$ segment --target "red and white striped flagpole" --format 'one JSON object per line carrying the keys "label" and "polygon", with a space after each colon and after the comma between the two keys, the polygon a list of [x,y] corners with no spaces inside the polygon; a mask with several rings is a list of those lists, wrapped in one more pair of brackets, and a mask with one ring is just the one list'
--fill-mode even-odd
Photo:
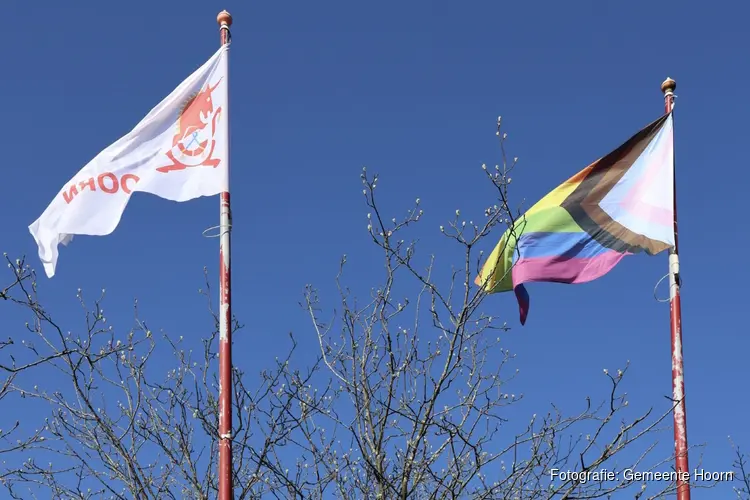
{"label": "red and white striped flagpole", "polygon": [[[681,317],[680,285],[678,247],[677,202],[676,182],[673,188],[674,204],[674,222],[675,244],[669,254],[670,312],[671,334],[673,398],[676,404],[674,414],[675,468],[677,472],[677,500],[690,500],[688,453],[683,360]],[[677,83],[669,77],[660,85],[665,99],[665,113],[672,112],[674,101],[674,92]]]}
{"label": "red and white striped flagpole", "polygon": [[[220,328],[219,351],[219,456],[218,478],[219,500],[233,500],[232,433],[232,386],[233,388],[231,349],[231,292],[230,247],[231,218],[229,184],[229,144],[227,150],[227,163],[225,189],[220,195],[220,265],[219,269],[220,279]],[[232,16],[225,10],[218,14],[217,21],[220,27],[220,40],[222,45],[229,44]],[[228,124],[229,115],[227,102],[224,118]],[[229,133],[226,138],[229,142]]]}

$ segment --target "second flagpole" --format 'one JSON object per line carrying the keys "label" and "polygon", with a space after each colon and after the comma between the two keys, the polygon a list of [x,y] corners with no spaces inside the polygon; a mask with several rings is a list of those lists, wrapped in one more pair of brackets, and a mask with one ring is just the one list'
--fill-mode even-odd
{"label": "second flagpole", "polygon": [[[675,404],[674,415],[675,469],[677,473],[677,500],[690,500],[690,496],[687,434],[686,429],[686,415],[682,339],[680,285],[678,247],[677,204],[676,184],[673,189],[674,203],[674,224],[675,244],[669,254],[670,312],[673,398]],[[665,113],[673,112],[675,81],[668,77],[661,86],[665,101]]]}
{"label": "second flagpole", "polygon": [[[219,500],[233,500],[232,433],[232,389],[233,385],[231,349],[232,345],[231,334],[231,283],[230,250],[231,217],[229,183],[229,143],[227,149],[227,163],[225,189],[220,195],[220,262],[219,271],[220,283],[219,292],[220,296],[219,361],[219,442],[218,447],[219,455],[218,480]],[[225,10],[218,14],[217,19],[220,29],[220,37],[221,45],[227,45],[230,40],[231,15]],[[227,112],[224,118],[228,121],[229,116],[227,103]]]}

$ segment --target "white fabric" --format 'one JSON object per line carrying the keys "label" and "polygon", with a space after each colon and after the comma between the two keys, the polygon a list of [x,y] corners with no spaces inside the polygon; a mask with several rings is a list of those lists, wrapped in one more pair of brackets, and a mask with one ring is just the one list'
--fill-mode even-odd
{"label": "white fabric", "polygon": [[673,116],[670,114],[647,146],[624,175],[602,200],[599,205],[611,218],[633,232],[670,245],[675,245],[674,224],[674,159]]}
{"label": "white fabric", "polygon": [[29,228],[39,247],[39,255],[48,278],[54,275],[58,257],[58,244],[66,245],[74,235],[106,235],[112,233],[118,224],[131,195],[135,191],[151,193],[166,199],[181,202],[204,196],[212,196],[228,190],[228,90],[227,72],[228,46],[224,45],[202,66],[185,80],[161,102],[129,133],[102,151],[82,169],[64,186],[44,212]]}

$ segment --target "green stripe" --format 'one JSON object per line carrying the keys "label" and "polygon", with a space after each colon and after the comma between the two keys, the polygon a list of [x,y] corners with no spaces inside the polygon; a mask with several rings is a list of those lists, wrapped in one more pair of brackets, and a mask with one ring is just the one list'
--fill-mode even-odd
{"label": "green stripe", "polygon": [[534,232],[582,232],[582,230],[568,212],[560,206],[552,206],[536,211],[531,215],[527,217],[524,215],[516,221],[515,227],[518,234]]}
{"label": "green stripe", "polygon": [[501,248],[505,246],[493,274],[497,281],[491,293],[505,292],[513,289],[511,270],[513,262],[513,257],[516,250],[517,239],[524,233],[541,232],[583,232],[565,209],[559,206],[550,206],[534,212],[529,217],[523,216],[514,223],[515,232],[511,235],[510,229],[506,230],[498,243]]}

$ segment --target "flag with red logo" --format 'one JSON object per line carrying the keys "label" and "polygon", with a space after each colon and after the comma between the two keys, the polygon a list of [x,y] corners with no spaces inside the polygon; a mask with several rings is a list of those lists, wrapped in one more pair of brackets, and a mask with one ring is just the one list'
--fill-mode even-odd
{"label": "flag with red logo", "polygon": [[228,190],[227,52],[230,46],[224,45],[214,55],[161,102],[129,133],[102,151],[76,174],[58,193],[44,212],[29,228],[39,248],[39,255],[48,278],[54,275],[58,257],[58,244],[67,245],[74,235],[107,235],[114,231],[133,192],[147,192],[172,201],[182,202],[203,196],[212,196]]}

